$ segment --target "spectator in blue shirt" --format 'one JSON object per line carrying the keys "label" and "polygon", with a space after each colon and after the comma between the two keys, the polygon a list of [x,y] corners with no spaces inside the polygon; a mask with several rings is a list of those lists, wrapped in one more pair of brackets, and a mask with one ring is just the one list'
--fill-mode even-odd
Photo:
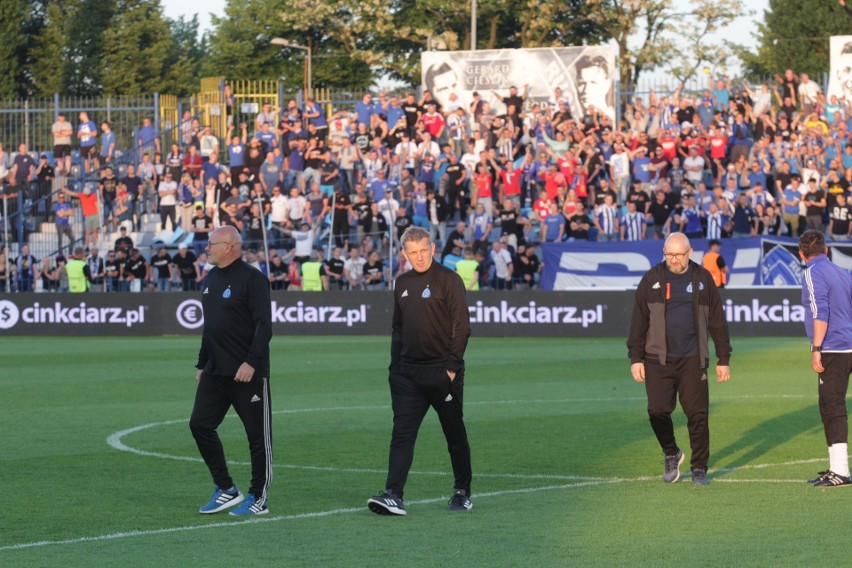
{"label": "spectator in blue shirt", "polygon": [[140,154],[152,154],[161,153],[160,140],[157,132],[153,125],[150,118],[144,118],[142,127],[139,130],[137,134],[137,144]]}
{"label": "spectator in blue shirt", "polygon": [[116,136],[114,132],[112,132],[110,123],[107,121],[103,121],[101,125],[102,134],[101,135],[101,148],[99,157],[100,159],[96,163],[96,167],[100,168],[102,164],[105,165],[113,163],[116,144]]}
{"label": "spectator in blue shirt", "polygon": [[365,93],[361,101],[355,104],[355,112],[357,116],[357,123],[366,125],[369,130],[372,126],[373,116],[376,112],[375,108],[372,103],[372,95],[369,93]]}
{"label": "spectator in blue shirt", "polygon": [[97,127],[94,122],[90,120],[86,111],[79,112],[79,123],[77,129],[77,137],[80,143],[80,152],[84,162],[84,170],[87,174],[92,168],[92,164],[96,159]]}

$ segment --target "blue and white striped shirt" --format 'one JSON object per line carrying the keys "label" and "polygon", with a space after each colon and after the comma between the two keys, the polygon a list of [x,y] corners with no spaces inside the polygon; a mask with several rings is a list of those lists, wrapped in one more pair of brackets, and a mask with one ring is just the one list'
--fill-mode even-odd
{"label": "blue and white striped shirt", "polygon": [[646,219],[643,213],[635,212],[624,215],[623,222],[625,229],[625,236],[627,241],[636,241],[643,240],[645,232]]}

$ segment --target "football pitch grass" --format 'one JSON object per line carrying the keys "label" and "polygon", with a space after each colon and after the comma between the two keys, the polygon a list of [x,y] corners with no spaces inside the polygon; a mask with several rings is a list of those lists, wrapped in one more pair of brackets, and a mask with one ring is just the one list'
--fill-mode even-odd
{"label": "football pitch grass", "polygon": [[[4,496],[0,511],[0,566],[489,566],[794,566],[845,563],[849,559],[852,489],[814,489],[803,481],[828,465],[816,402],[816,383],[805,338],[733,338],[732,382],[711,385],[711,485],[693,488],[687,474],[674,486],[661,483],[662,456],[648,424],[643,387],[631,381],[624,340],[473,338],[468,346],[465,409],[474,466],[473,511],[453,514],[445,510],[454,482],[445,445],[434,411],[423,422],[406,491],[407,517],[379,517],[366,509],[366,499],[383,488],[392,418],[387,381],[388,337],[274,337],[271,384],[275,464],[269,515],[246,520],[196,513],[214,488],[186,424],[193,402],[197,338],[4,338],[0,378],[0,476]],[[248,452],[242,425],[231,411],[220,429],[235,480],[242,489],[248,489]],[[687,451],[685,420],[679,408],[675,416],[679,443]]]}

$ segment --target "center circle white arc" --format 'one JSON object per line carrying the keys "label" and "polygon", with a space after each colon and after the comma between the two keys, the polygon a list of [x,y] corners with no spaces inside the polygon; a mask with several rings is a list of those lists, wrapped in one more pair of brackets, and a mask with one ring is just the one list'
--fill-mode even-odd
{"label": "center circle white arc", "polygon": [[[186,423],[189,419],[178,419],[144,424],[115,432],[107,438],[107,444],[117,450],[141,456],[199,463],[204,463],[201,457],[176,455],[140,449],[127,444],[122,440],[127,435],[163,426]],[[591,485],[637,481],[659,481],[659,476],[643,476],[630,478],[550,474],[532,474],[488,473],[478,472],[476,477],[514,479],[582,481],[584,485]],[[619,398],[550,399],[485,401],[475,401],[467,405],[537,403],[622,402],[646,399],[642,397],[623,397]],[[285,464],[273,464],[274,468],[349,473],[368,473],[385,474],[387,470],[375,468],[347,468],[328,466]],[[734,467],[710,469],[711,473],[730,473],[736,471],[818,463],[824,461],[823,457],[777,463],[751,464]],[[386,405],[374,406],[345,406],[279,410],[271,412],[275,414],[294,414],[337,411],[380,410],[387,409]],[[723,397],[727,399],[778,398],[805,398],[805,395],[772,394],[772,395],[750,395]],[[716,479],[723,482],[745,482],[768,483],[801,482],[793,479],[760,479],[748,480]],[[448,471],[412,471],[412,475],[423,475],[446,476]],[[232,465],[251,466],[250,462],[238,461],[230,461]],[[232,413],[227,417],[236,418]]]}

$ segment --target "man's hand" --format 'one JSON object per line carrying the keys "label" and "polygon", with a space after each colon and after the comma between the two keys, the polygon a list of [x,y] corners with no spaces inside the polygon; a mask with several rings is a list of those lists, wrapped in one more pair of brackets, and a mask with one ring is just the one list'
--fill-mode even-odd
{"label": "man's hand", "polygon": [[200,380],[203,372],[200,368],[198,371],[197,369],[196,380],[197,384],[200,384]]}
{"label": "man's hand", "polygon": [[456,376],[456,372],[453,372],[448,370],[446,371],[451,381],[455,381],[454,380]]}
{"label": "man's hand", "polygon": [[631,373],[635,381],[641,383],[645,383],[645,368],[644,363],[640,362],[631,365]]}
{"label": "man's hand", "polygon": [[821,358],[821,352],[812,352],[812,358],[811,365],[813,370],[817,373],[821,373],[825,371]]}
{"label": "man's hand", "polygon": [[730,380],[730,367],[726,365],[716,365],[717,382],[721,383]]}
{"label": "man's hand", "polygon": [[238,382],[242,382],[246,383],[251,381],[253,377],[255,369],[249,364],[244,362],[239,368],[235,376],[234,380]]}

